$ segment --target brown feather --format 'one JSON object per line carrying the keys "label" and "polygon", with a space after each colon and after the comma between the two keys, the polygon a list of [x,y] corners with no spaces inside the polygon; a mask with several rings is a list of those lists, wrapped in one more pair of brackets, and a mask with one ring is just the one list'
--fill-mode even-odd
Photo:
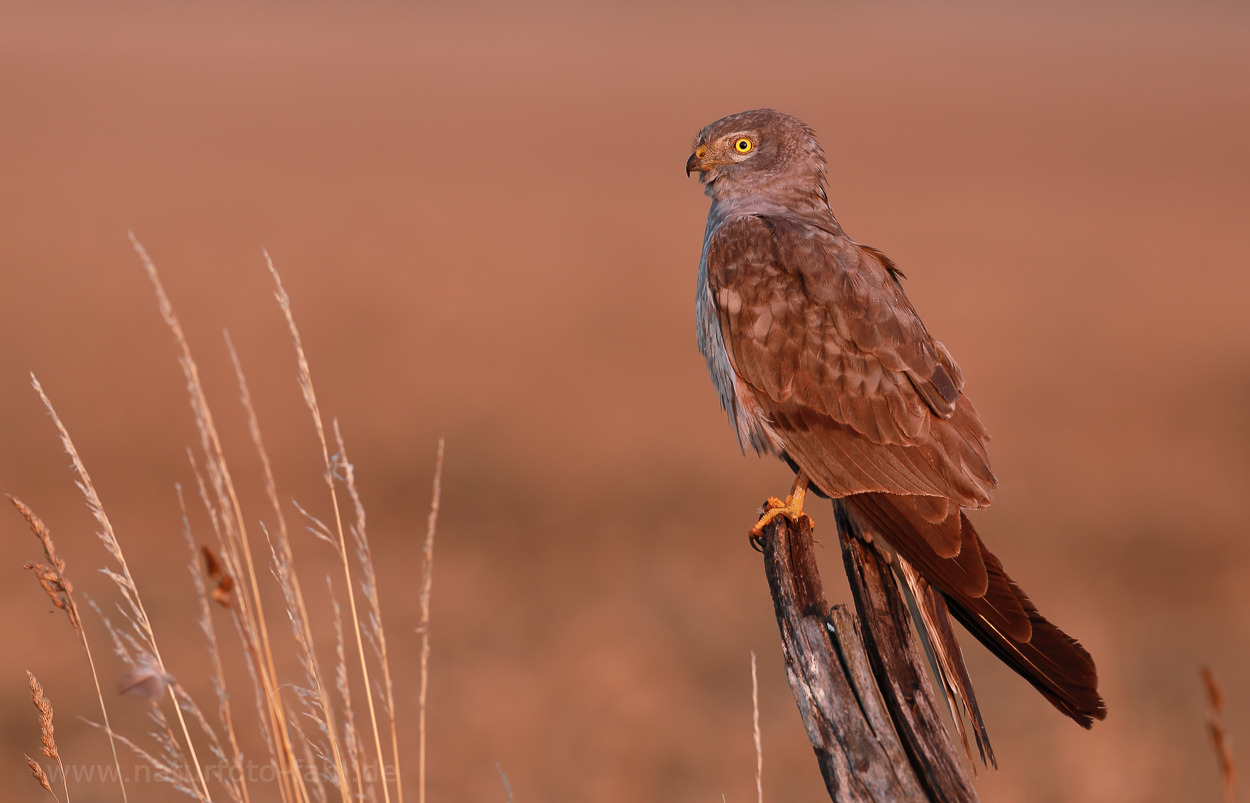
{"label": "brown feather", "polygon": [[924,537],[937,556],[943,558],[954,558],[959,556],[964,545],[964,541],[958,507],[941,497],[923,496],[892,497],[893,504]]}
{"label": "brown feather", "polygon": [[[899,509],[908,498],[879,494],[863,494],[844,498],[849,510],[858,520],[883,537],[906,559],[920,570],[926,578],[944,592],[970,598],[981,598],[988,592],[989,576],[981,552],[972,541],[965,540],[957,557],[941,558],[930,544],[933,535],[926,536],[921,532],[934,526],[911,520]],[[1027,618],[1018,605],[1015,610],[1000,611],[994,618],[995,624],[1004,630],[1027,636]],[[962,539],[970,538],[960,530]]]}
{"label": "brown feather", "polygon": [[[1097,672],[1090,654],[1077,642],[1046,620],[1015,582],[1003,570],[1002,564],[985,546],[964,514],[959,513],[965,545],[957,559],[939,559],[913,521],[898,512],[895,498],[880,494],[863,494],[841,499],[856,522],[881,536],[932,585],[944,594],[951,614],[999,658],[1028,681],[1058,709],[1088,729],[1094,719],[1105,719],[1105,706],[1097,690]],[[968,571],[972,553],[977,554],[988,582],[980,593],[973,593]]]}
{"label": "brown feather", "polygon": [[[996,483],[985,449],[989,437],[970,403],[958,393],[962,378],[946,350],[929,336],[883,257],[839,235],[784,217],[748,216],[725,222],[709,242],[707,257],[708,284],[720,318],[721,332],[733,371],[796,462],[815,477],[821,490],[835,497],[870,491],[944,497],[971,508],[989,504]],[[838,471],[828,464],[836,454]]]}

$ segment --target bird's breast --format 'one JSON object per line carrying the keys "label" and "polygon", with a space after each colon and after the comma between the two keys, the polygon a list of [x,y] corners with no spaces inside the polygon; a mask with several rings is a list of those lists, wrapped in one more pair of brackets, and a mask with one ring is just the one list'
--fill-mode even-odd
{"label": "bird's breast", "polygon": [[709,246],[717,230],[726,221],[714,203],[709,219],[699,266],[696,296],[696,330],[698,346],[706,361],[708,369],[722,407],[728,415],[741,449],[745,452],[748,445],[759,454],[779,454],[783,447],[780,439],[749,388],[739,380],[725,344],[721,322],[721,314],[736,315],[742,307],[742,297],[732,288],[723,288],[718,297],[714,297],[708,280],[707,261]]}

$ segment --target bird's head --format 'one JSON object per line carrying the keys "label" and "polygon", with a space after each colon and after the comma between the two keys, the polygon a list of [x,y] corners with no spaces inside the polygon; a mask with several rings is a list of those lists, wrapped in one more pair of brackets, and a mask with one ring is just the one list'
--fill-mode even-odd
{"label": "bird's head", "polygon": [[822,197],[825,181],[825,158],[812,130],[795,117],[770,109],[760,109],[727,116],[708,125],[697,135],[692,153],[686,163],[687,175],[697,171],[708,195],[721,198],[729,194],[766,192],[772,188],[803,192],[818,192]]}

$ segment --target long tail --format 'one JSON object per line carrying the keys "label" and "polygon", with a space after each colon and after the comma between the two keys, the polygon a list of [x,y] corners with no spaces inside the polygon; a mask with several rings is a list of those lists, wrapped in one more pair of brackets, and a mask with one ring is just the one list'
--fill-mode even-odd
{"label": "long tail", "polygon": [[988,550],[962,511],[955,504],[930,497],[907,497],[873,493],[852,495],[840,500],[857,524],[879,534],[929,583],[943,594],[950,614],[1006,664],[1032,684],[1052,704],[1083,727],[1090,728],[1094,719],[1106,719],[1105,705],[1098,691],[1097,673],[1092,657],[1080,644],[1045,619],[1021,589],[1006,574],[1000,561]]}

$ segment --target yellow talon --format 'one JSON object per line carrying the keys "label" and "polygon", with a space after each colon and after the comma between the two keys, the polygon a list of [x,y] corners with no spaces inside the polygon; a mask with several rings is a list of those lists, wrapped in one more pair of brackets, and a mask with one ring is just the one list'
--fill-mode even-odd
{"label": "yellow talon", "polygon": [[767,509],[749,533],[752,540],[762,537],[763,529],[776,518],[783,515],[793,521],[797,522],[804,517],[803,506],[810,481],[801,469],[797,474],[790,493],[784,502],[776,497],[770,497],[765,504]]}

